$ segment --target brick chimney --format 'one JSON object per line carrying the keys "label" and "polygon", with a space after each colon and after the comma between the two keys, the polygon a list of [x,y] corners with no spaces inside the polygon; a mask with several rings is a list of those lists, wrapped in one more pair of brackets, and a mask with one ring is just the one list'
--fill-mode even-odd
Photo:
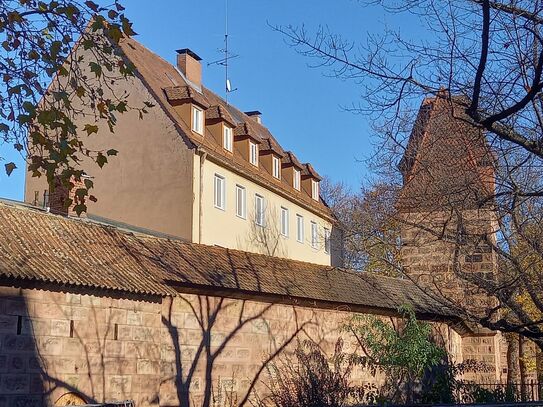
{"label": "brick chimney", "polygon": [[[74,185],[70,191],[61,183],[59,178],[56,176],[54,189],[50,187],[48,201],[46,205],[51,213],[63,215],[63,216],[76,215],[76,213],[73,209],[75,205],[75,193],[78,188],[84,188],[83,176],[79,182],[72,178],[71,183]],[[67,200],[72,199],[72,204],[67,205]]]}
{"label": "brick chimney", "polygon": [[255,111],[251,111],[245,112],[246,115],[250,117],[258,123],[261,124],[262,122],[262,114],[260,111],[256,110]]}
{"label": "brick chimney", "polygon": [[202,82],[201,59],[198,55],[189,49],[187,48],[177,50],[177,67],[190,82],[200,88]]}

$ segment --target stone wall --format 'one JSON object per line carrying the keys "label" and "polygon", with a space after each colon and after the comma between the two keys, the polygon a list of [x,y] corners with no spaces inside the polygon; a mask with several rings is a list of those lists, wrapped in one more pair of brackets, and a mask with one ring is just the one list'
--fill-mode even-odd
{"label": "stone wall", "polygon": [[[298,340],[311,338],[330,353],[339,335],[345,339],[345,351],[356,351],[356,343],[341,330],[342,324],[354,314],[345,310],[320,309],[245,300],[183,294],[177,297],[155,298],[120,297],[98,292],[51,291],[25,288],[1,287],[0,295],[0,406],[42,406],[42,394],[51,406],[66,393],[78,393],[88,402],[135,399],[137,407],[156,406],[201,405],[206,402],[206,393],[223,398],[215,405],[228,404],[227,398],[234,397],[239,404],[253,387],[261,396],[266,390],[267,365],[274,355],[281,353],[280,360],[287,357]],[[461,338],[445,324],[434,323],[435,330],[443,339],[455,359],[461,360]],[[353,373],[353,380],[360,382],[377,382],[381,379],[359,369]]]}

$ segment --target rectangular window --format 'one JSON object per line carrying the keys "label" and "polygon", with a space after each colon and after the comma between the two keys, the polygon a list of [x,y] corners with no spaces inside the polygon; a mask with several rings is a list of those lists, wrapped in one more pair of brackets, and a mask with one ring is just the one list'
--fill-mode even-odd
{"label": "rectangular window", "polygon": [[326,228],[324,228],[324,247],[325,253],[330,253],[330,229]]}
{"label": "rectangular window", "polygon": [[304,223],[303,216],[298,214],[296,215],[297,235],[297,241],[303,243],[304,239]]}
{"label": "rectangular window", "polygon": [[223,127],[224,131],[223,136],[223,146],[225,150],[232,152],[233,144],[233,135],[232,128],[225,125]]}
{"label": "rectangular window", "polygon": [[236,215],[241,218],[246,219],[246,189],[240,185],[236,185]]}
{"label": "rectangular window", "polygon": [[319,185],[318,181],[312,180],[312,197],[313,199],[318,201],[319,199]]}
{"label": "rectangular window", "polygon": [[197,133],[203,135],[203,124],[204,114],[203,110],[193,105],[192,108],[192,130]]}
{"label": "rectangular window", "polygon": [[294,168],[293,177],[293,185],[295,189],[299,191],[300,190],[301,180],[301,174],[299,170],[295,169]]}
{"label": "rectangular window", "polygon": [[255,223],[260,226],[265,226],[265,203],[264,199],[261,195],[255,194]]}
{"label": "rectangular window", "polygon": [[225,178],[215,173],[214,180],[214,203],[215,207],[224,210],[225,208]]}
{"label": "rectangular window", "polygon": [[258,166],[258,147],[256,143],[250,142],[249,141],[250,151],[250,163],[256,166]]}
{"label": "rectangular window", "polygon": [[316,225],[316,223],[312,221],[311,224],[311,245],[313,248],[317,248],[318,244],[317,223]]}
{"label": "rectangular window", "polygon": [[272,163],[273,175],[275,178],[280,179],[280,161],[278,157],[274,156],[272,156]]}
{"label": "rectangular window", "polygon": [[289,212],[287,208],[281,207],[281,234],[286,237],[290,236],[289,235]]}

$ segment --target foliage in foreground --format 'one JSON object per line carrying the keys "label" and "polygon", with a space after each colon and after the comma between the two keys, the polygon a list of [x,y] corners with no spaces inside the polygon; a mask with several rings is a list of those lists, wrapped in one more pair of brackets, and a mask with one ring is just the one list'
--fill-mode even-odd
{"label": "foliage in foreground", "polygon": [[[112,85],[116,82],[126,80],[134,75],[134,68],[123,56],[116,45],[122,38],[134,35],[131,23],[124,14],[124,7],[116,0],[110,5],[102,7],[92,1],[72,0],[37,1],[33,0],[3,0],[0,4],[0,41],[2,48],[0,55],[0,143],[12,147],[26,158],[30,174],[35,177],[45,175],[52,189],[56,180],[69,189],[74,188],[73,180],[82,181],[81,160],[91,160],[101,169],[108,161],[108,157],[118,154],[115,149],[91,150],[86,144],[85,138],[97,133],[102,126],[113,133],[119,115],[133,109],[141,115],[153,104],[146,102],[141,106],[129,106],[128,93],[115,91]],[[86,210],[86,199],[96,200],[89,192],[93,185],[91,179],[84,179],[84,185],[75,191],[75,202],[69,202],[78,214]],[[8,176],[17,168],[14,162],[8,162],[3,165]]]}
{"label": "foliage in foreground", "polygon": [[426,372],[438,366],[446,357],[446,351],[433,340],[431,325],[427,323],[418,321],[412,308],[403,306],[399,310],[403,318],[398,320],[397,326],[380,318],[366,315],[353,317],[345,329],[354,335],[364,355],[363,360],[365,366],[373,376],[380,371],[385,377],[385,383],[380,389],[367,397],[374,402],[381,402],[385,400],[399,403],[404,402],[410,403],[414,401],[416,387],[420,382]]}
{"label": "foliage in foreground", "polygon": [[351,383],[350,378],[352,370],[358,364],[358,357],[343,352],[343,342],[341,337],[335,344],[333,357],[329,358],[324,354],[317,344],[311,341],[305,341],[299,344],[294,353],[294,360],[284,359],[268,367],[270,396],[258,403],[262,406],[289,407],[339,407],[347,405],[349,401],[362,399],[364,389]]}

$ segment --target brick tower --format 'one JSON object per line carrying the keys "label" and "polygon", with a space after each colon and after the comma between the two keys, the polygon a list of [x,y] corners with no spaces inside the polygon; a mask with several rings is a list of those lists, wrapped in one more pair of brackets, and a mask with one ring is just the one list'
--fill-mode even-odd
{"label": "brick tower", "polygon": [[[399,165],[403,180],[403,185],[398,201],[398,209],[402,218],[401,235],[402,244],[401,253],[402,265],[407,275],[449,306],[476,316],[485,315],[494,301],[477,288],[488,279],[492,279],[497,270],[497,260],[492,248],[497,225],[493,205],[494,179],[493,158],[481,130],[473,125],[465,113],[461,98],[451,98],[443,90],[435,97],[424,99],[412,130],[406,151]],[[500,352],[500,335],[472,325],[462,340],[463,360],[472,359],[483,362],[491,368],[490,372],[465,378],[493,382],[500,380],[501,369]]]}

